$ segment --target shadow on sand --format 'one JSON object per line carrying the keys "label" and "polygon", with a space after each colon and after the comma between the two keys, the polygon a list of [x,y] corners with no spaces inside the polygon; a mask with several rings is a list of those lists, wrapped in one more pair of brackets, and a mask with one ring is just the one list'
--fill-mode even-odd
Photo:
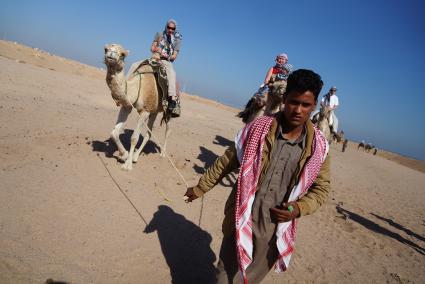
{"label": "shadow on sand", "polygon": [[414,237],[419,240],[425,242],[425,237],[422,236],[412,231],[397,223],[390,219],[382,217],[376,214],[372,213],[369,213],[372,215],[377,218],[386,222],[391,226],[406,233],[408,235]]}
{"label": "shadow on sand", "polygon": [[145,233],[157,232],[163,254],[170,269],[172,279],[172,283],[215,283],[216,279],[216,269],[214,265],[216,257],[210,246],[212,239],[211,235],[187,219],[182,215],[175,212],[169,207],[165,205],[160,205],[157,212],[154,214],[153,218],[144,230]]}
{"label": "shadow on sand", "polygon": [[[219,156],[210,150],[200,145],[200,153],[197,158],[205,165],[199,165],[195,164],[193,167],[196,173],[203,174],[205,170],[209,168]],[[235,171],[227,175],[220,181],[220,185],[227,187],[233,187],[236,181],[237,177],[237,172]],[[220,145],[226,148],[234,143],[234,142],[216,134],[215,141],[212,143],[215,144]]]}
{"label": "shadow on sand", "polygon": [[232,141],[226,138],[219,135],[216,135],[215,140],[214,142],[213,140],[213,144],[220,145],[226,147],[230,146],[235,143],[233,142],[235,141]]}
{"label": "shadow on sand", "polygon": [[[115,144],[110,138],[104,141],[93,140],[91,144],[92,146],[92,151],[97,152],[101,152],[105,154],[105,157],[118,159],[118,155],[113,154],[118,150]],[[131,136],[134,130],[129,129],[125,129],[124,132],[120,135],[120,139],[127,152],[130,148],[131,142]],[[142,152],[146,154],[159,153],[159,148],[157,144],[149,140],[145,146]],[[144,137],[140,137],[136,148],[140,147],[141,144]]]}
{"label": "shadow on sand", "polygon": [[[421,247],[415,243],[403,237],[399,234],[391,231],[370,220],[355,213],[345,209],[337,205],[336,208],[337,212],[343,215],[347,219],[354,221],[368,229],[374,232],[387,236],[396,240],[403,244],[407,245],[419,253],[425,256],[425,248]],[[372,213],[370,213],[374,216],[379,216]],[[385,218],[379,217],[381,219]]]}
{"label": "shadow on sand", "polygon": [[203,174],[207,168],[209,168],[219,156],[210,150],[202,146],[200,146],[200,152],[198,156],[196,157],[204,164],[201,166],[195,164],[193,168],[199,174]]}
{"label": "shadow on sand", "polygon": [[[200,153],[197,158],[202,162],[204,163],[204,166],[200,166],[195,164],[193,167],[196,173],[201,174],[203,174],[214,162],[218,157],[218,155],[202,146],[200,146]],[[236,181],[238,175],[236,170],[227,175],[221,180],[219,184],[225,187],[233,187]]]}

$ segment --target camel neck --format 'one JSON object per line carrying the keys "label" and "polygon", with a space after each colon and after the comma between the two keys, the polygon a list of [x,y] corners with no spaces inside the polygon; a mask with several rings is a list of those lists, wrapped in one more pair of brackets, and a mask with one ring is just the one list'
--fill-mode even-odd
{"label": "camel neck", "polygon": [[131,99],[126,93],[126,79],[123,70],[123,68],[116,68],[108,67],[107,78],[106,76],[106,81],[111,91],[111,96],[112,94],[113,99],[119,102],[123,105],[128,106],[132,104],[131,101],[132,97]]}
{"label": "camel neck", "polygon": [[124,76],[123,67],[122,67],[118,65],[111,66],[107,65],[107,75],[110,76]]}

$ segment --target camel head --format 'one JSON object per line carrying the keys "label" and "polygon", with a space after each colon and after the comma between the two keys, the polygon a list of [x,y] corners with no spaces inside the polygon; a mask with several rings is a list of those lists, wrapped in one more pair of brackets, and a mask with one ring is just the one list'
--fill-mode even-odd
{"label": "camel head", "polygon": [[282,99],[286,91],[287,82],[283,80],[278,80],[280,81],[275,81],[272,83],[268,83],[269,91],[268,93],[272,96],[279,97]]}
{"label": "camel head", "polygon": [[109,45],[105,45],[104,50],[105,51],[104,58],[104,62],[107,66],[109,68],[116,69],[114,70],[121,71],[124,67],[124,60],[127,55],[128,55],[129,51],[124,49],[121,45],[117,44],[107,44]]}
{"label": "camel head", "polygon": [[284,97],[286,90],[287,82],[283,80],[279,80],[268,84],[269,89],[268,94],[268,99],[267,106],[268,112],[270,111],[275,112],[280,106],[283,102]]}

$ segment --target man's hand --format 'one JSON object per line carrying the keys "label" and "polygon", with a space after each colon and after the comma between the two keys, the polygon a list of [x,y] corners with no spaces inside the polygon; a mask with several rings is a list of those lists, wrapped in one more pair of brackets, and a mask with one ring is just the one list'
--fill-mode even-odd
{"label": "man's hand", "polygon": [[296,202],[287,202],[289,203],[284,203],[280,206],[274,208],[270,208],[271,217],[274,222],[278,223],[287,222],[292,220],[298,217],[300,213],[299,208]]}
{"label": "man's hand", "polygon": [[192,202],[194,200],[198,198],[194,192],[193,187],[189,187],[183,197],[183,199],[184,199],[186,203]]}

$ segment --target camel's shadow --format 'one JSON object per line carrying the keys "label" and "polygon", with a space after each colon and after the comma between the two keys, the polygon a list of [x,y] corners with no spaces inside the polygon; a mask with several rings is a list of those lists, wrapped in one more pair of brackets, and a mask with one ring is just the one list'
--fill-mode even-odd
{"label": "camel's shadow", "polygon": [[[207,168],[209,168],[219,156],[212,151],[200,145],[200,153],[197,158],[202,162],[203,162],[203,166],[195,164],[193,167],[196,173],[203,174]],[[220,182],[220,185],[227,187],[232,187],[236,181],[237,175],[236,171],[235,171],[224,177]],[[227,147],[233,144],[234,142],[230,140],[219,135],[216,135],[215,140],[212,144],[217,144],[222,146]]]}
{"label": "camel's shadow", "polygon": [[[416,251],[420,254],[425,255],[425,249],[414,242],[408,239],[403,237],[403,236],[384,227],[360,215],[343,208],[338,205],[336,207],[337,212],[342,215],[343,219],[348,219],[358,223],[359,224],[372,231],[386,236],[391,238],[401,243],[410,247]],[[385,218],[373,213],[369,213],[373,216],[381,220],[386,221],[390,225],[395,228],[405,232],[409,235],[415,237],[419,240],[424,241],[424,237],[417,234],[411,231],[396,223],[390,219]]]}
{"label": "camel's shadow", "polygon": [[[97,152],[101,152],[105,154],[105,157],[118,159],[118,156],[114,154],[118,149],[114,142],[110,138],[104,141],[94,140],[91,142],[92,147],[92,151]],[[131,142],[131,138],[133,130],[129,129],[125,129],[124,132],[120,135],[120,139],[127,152],[130,148]],[[160,152],[159,147],[156,143],[151,140],[149,140],[145,146],[142,152],[146,154],[158,153]],[[143,137],[139,137],[139,140],[136,146],[136,148],[140,147],[141,143],[142,143]]]}
{"label": "camel's shadow", "polygon": [[200,146],[200,152],[198,156],[197,157],[203,164],[202,166],[195,164],[193,168],[199,174],[203,174],[207,168],[209,168],[214,162],[218,157],[219,156],[212,151],[202,146]]}
{"label": "camel's shadow", "polygon": [[215,140],[214,142],[213,140],[213,144],[222,145],[220,146],[228,147],[235,143],[234,142],[226,138],[219,135],[216,135]]}
{"label": "camel's shadow", "polygon": [[173,211],[173,209],[165,205],[160,205],[157,212],[154,214],[153,218],[144,230],[145,233],[157,232],[163,254],[170,269],[172,279],[172,283],[216,283],[216,269],[214,265],[216,257],[210,246],[212,239],[211,235],[184,217],[184,216]]}

